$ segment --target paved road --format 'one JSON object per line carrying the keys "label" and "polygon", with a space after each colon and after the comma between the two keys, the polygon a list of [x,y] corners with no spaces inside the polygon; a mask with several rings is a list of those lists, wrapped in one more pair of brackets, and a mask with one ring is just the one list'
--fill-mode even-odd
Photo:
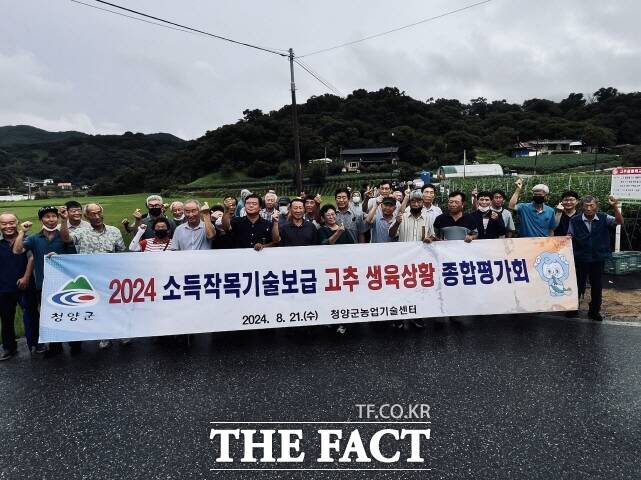
{"label": "paved road", "polygon": [[[189,352],[140,340],[132,347],[117,346],[101,353],[89,344],[79,356],[64,355],[51,360],[30,359],[26,354],[0,365],[0,479],[154,479],[397,478],[588,479],[641,479],[641,328],[617,324],[598,324],[545,316],[530,315],[517,317],[464,318],[459,322],[430,321],[423,331],[401,332],[384,325],[352,326],[344,337],[325,327],[198,336]],[[356,404],[430,404],[431,437],[425,450],[427,472],[211,472],[216,465],[213,445],[208,436],[211,421],[343,421],[359,419]]]}

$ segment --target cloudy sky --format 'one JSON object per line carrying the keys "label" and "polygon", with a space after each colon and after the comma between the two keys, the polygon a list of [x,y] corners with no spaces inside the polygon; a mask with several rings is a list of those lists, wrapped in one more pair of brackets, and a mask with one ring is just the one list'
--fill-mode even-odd
{"label": "cloudy sky", "polygon": [[[169,132],[186,139],[199,137],[208,131],[241,118],[244,108],[277,109],[290,101],[288,60],[281,57],[202,36],[163,28],[63,0],[0,0],[0,125],[29,124],[53,131],[74,129],[90,133]],[[359,88],[373,90],[394,85],[416,99],[447,97],[466,101],[477,96],[519,102],[532,97],[562,99],[570,92],[592,93],[602,86],[613,86],[624,92],[641,91],[641,28],[641,2],[634,0],[495,0],[468,10],[360,44],[306,57],[302,60],[345,94]],[[314,2],[298,0],[180,0],[112,0],[121,5],[224,36],[275,49],[293,48],[297,56],[411,23],[469,5],[479,0],[350,0]],[[296,73],[299,101],[328,92],[326,88],[298,67]],[[101,6],[93,0],[82,0],[90,5]]]}

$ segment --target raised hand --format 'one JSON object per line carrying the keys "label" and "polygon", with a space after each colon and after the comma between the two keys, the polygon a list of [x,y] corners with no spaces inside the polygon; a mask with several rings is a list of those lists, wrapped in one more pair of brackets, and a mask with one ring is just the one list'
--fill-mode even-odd
{"label": "raised hand", "polygon": [[521,178],[517,178],[517,179],[514,183],[517,189],[522,190],[523,186],[523,180]]}
{"label": "raised hand", "polygon": [[20,225],[21,229],[22,232],[25,233],[33,226],[32,222],[31,222],[28,221],[24,222]]}

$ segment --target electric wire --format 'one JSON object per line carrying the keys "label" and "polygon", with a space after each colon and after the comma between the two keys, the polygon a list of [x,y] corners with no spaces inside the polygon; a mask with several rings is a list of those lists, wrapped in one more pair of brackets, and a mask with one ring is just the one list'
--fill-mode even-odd
{"label": "electric wire", "polygon": [[124,17],[146,23],[169,29],[191,34],[196,35],[201,35],[198,33],[194,32],[183,29],[170,26],[148,20],[119,12],[83,2],[79,0],[70,0],[71,2],[79,4],[88,7],[107,12]]}
{"label": "electric wire", "polygon": [[[99,3],[143,17],[150,19],[185,30],[197,33],[232,43],[270,53],[283,57],[287,57],[289,55],[283,50],[272,49],[236,40],[184,25],[158,17],[135,10],[131,9],[109,2],[102,0],[93,0]],[[78,0],[71,0],[78,3]]]}
{"label": "electric wire", "polygon": [[308,65],[294,58],[294,62],[305,71],[326,87],[335,94],[340,97],[344,97],[344,93],[315,71]]}
{"label": "electric wire", "polygon": [[425,23],[429,22],[448,16],[485,4],[489,3],[493,0],[485,0],[472,4],[434,16],[389,30],[364,37],[360,39],[343,43],[338,45],[314,51],[297,57],[298,58],[302,58],[326,52],[360,43],[372,39],[380,37]]}

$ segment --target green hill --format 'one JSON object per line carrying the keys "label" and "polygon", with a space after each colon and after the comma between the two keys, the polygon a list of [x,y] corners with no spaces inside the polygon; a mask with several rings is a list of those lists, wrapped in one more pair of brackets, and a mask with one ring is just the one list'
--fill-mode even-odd
{"label": "green hill", "polygon": [[[605,152],[610,147],[623,144],[641,145],[641,92],[622,93],[611,87],[603,88],[586,96],[580,93],[571,93],[561,101],[533,98],[518,104],[478,97],[465,103],[455,99],[416,99],[392,86],[377,91],[355,90],[344,98],[333,95],[313,96],[299,106],[301,160],[309,179],[339,174],[342,165],[335,161],[325,172],[307,170],[307,160],[327,156],[338,160],[341,148],[363,148],[397,145],[400,159],[397,169],[403,173],[425,169],[434,171],[440,165],[459,164],[465,150],[469,161],[497,161],[507,167],[534,170],[533,159],[510,159],[505,156],[517,142],[535,139],[578,139]],[[92,185],[94,194],[150,192],[177,185],[203,186],[225,182],[271,179],[290,181],[294,154],[290,105],[273,111],[243,110],[241,120],[209,131],[197,140],[183,141],[170,134],[135,134],[91,136],[72,132],[43,132],[32,127],[0,127],[0,187],[22,187],[25,177]],[[559,156],[537,159],[536,172],[585,168],[595,162],[588,156]],[[366,175],[390,175],[390,165],[365,165],[360,170]],[[630,155],[620,148],[622,164],[641,164],[641,148]],[[597,168],[611,165],[618,159],[604,156],[597,160]]]}
{"label": "green hill", "polygon": [[72,138],[82,138],[88,135],[84,133],[75,131],[53,132],[46,131],[32,126],[24,125],[19,125],[15,126],[4,126],[0,127],[0,146],[5,145],[18,145],[33,144],[57,142],[66,140]]}

